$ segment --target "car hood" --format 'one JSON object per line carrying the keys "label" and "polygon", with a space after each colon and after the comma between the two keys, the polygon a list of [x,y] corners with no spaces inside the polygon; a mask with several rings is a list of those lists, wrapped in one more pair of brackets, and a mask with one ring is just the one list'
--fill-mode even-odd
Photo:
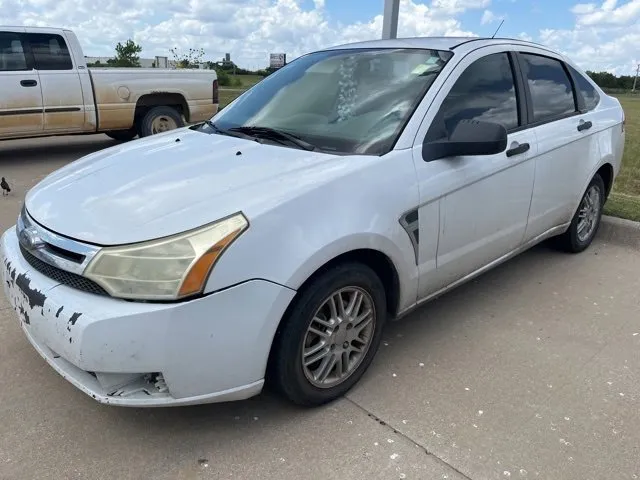
{"label": "car hood", "polygon": [[29,191],[25,200],[27,210],[34,220],[50,230],[71,238],[100,245],[118,245],[154,239],[196,228],[241,210],[250,218],[297,193],[301,189],[310,188],[344,169],[346,157],[258,143],[254,141],[182,129],[153,136],[93,153],[54,172]]}

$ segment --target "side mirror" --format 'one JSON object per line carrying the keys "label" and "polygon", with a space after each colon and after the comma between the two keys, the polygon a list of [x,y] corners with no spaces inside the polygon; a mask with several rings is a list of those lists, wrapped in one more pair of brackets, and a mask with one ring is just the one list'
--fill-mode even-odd
{"label": "side mirror", "polygon": [[423,157],[426,162],[448,157],[462,156],[491,155],[503,152],[507,146],[507,131],[503,125],[491,122],[472,120],[461,120],[449,137],[431,141],[425,140],[422,151]]}

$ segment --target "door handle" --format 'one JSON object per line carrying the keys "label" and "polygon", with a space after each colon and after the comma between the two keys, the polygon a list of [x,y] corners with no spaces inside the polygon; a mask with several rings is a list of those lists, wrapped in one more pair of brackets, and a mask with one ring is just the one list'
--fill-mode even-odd
{"label": "door handle", "polygon": [[590,121],[582,121],[578,124],[577,129],[579,131],[581,131],[590,129],[592,126],[592,122]]}
{"label": "door handle", "polygon": [[529,143],[522,143],[517,146],[510,149],[506,151],[506,156],[509,157],[527,152],[530,148],[530,147]]}
{"label": "door handle", "polygon": [[20,82],[21,86],[26,87],[32,87],[37,86],[37,81],[35,80],[21,80]]}

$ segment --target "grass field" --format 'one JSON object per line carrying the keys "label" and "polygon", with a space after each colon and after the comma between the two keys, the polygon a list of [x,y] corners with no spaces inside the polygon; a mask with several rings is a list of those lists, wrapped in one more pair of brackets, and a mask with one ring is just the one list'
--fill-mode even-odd
{"label": "grass field", "polygon": [[[631,95],[617,94],[616,96],[620,101],[626,114],[626,142],[621,171],[614,185],[613,190],[605,206],[605,214],[637,221],[640,221],[640,95]],[[220,107],[225,106],[243,92],[239,91],[232,91],[220,89]],[[238,75],[243,82],[244,88],[248,88],[262,78],[258,76]]]}
{"label": "grass field", "polygon": [[242,94],[244,90],[240,91],[241,90],[229,90],[223,87],[220,87],[219,92],[219,108],[222,109],[241,94]]}
{"label": "grass field", "polygon": [[621,171],[615,182],[611,195],[605,206],[605,213],[611,215],[633,220],[640,221],[640,96],[623,95],[615,95],[620,101],[625,112],[626,120],[626,142]]}
{"label": "grass field", "polygon": [[247,89],[251,87],[264,78],[259,75],[237,75],[235,76],[231,75],[231,79],[238,78],[242,84],[242,86],[236,88],[243,88]]}

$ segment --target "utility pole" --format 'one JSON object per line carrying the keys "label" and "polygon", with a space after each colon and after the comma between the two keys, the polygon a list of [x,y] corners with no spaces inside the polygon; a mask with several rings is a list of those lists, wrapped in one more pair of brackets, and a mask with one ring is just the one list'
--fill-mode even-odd
{"label": "utility pole", "polygon": [[400,0],[384,0],[384,9],[383,24],[382,39],[393,39],[397,38],[398,17]]}
{"label": "utility pole", "polygon": [[637,66],[636,73],[633,84],[632,91],[633,92],[635,92],[638,78],[640,71],[640,62]]}

